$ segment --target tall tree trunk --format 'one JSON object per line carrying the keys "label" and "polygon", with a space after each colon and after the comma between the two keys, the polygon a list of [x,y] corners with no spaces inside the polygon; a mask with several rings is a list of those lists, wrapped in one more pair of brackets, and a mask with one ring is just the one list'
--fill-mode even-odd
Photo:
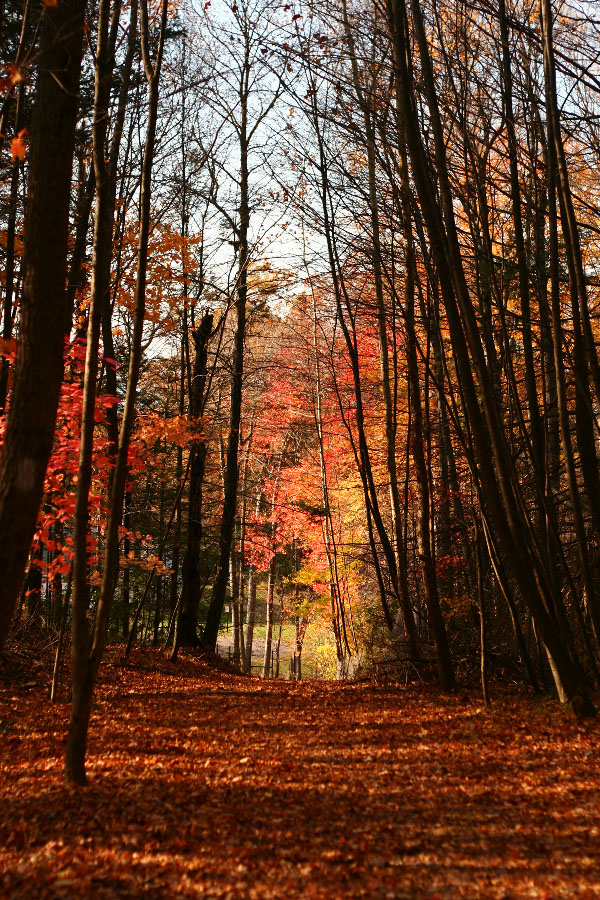
{"label": "tall tree trunk", "polygon": [[243,641],[241,609],[239,599],[239,588],[238,559],[234,540],[232,544],[230,559],[230,579],[229,577],[231,596],[232,622],[233,634],[233,660],[235,665],[239,666],[243,656],[243,652],[241,648]]}
{"label": "tall tree trunk", "polygon": [[72,567],[69,573],[67,588],[62,603],[59,631],[51,684],[50,695],[50,703],[56,702],[59,696],[62,682],[62,674],[63,660],[65,649],[65,637],[68,614],[71,596],[72,582]]}
{"label": "tall tree trunk", "polygon": [[411,450],[415,467],[417,507],[417,549],[429,622],[435,645],[438,676],[441,688],[447,691],[454,687],[454,676],[446,630],[441,608],[431,539],[433,516],[431,505],[427,462],[425,454],[425,436],[418,361],[415,316],[415,290],[416,262],[410,209],[411,203],[404,121],[402,111],[398,105],[397,119],[400,153],[400,194],[405,257],[404,310],[406,334],[406,352],[409,392],[412,415]]}
{"label": "tall tree trunk", "polygon": [[250,82],[249,35],[245,35],[245,50],[239,96],[241,117],[239,133],[240,167],[240,189],[239,226],[236,237],[239,255],[235,311],[236,323],[232,363],[229,428],[225,473],[224,498],[219,545],[219,556],[211,599],[202,635],[202,645],[208,649],[215,650],[224,602],[229,571],[230,553],[237,502],[237,492],[239,476],[238,459],[244,363],[244,349],[246,325],[247,281],[249,254],[248,239],[250,220],[249,189],[249,160],[248,109]]}
{"label": "tall tree trunk", "polygon": [[361,85],[355,48],[347,10],[347,2],[343,0],[344,27],[351,59],[354,87],[363,115],[368,166],[369,206],[371,221],[372,252],[371,256],[376,298],[381,380],[385,414],[386,469],[389,482],[390,508],[396,567],[399,608],[410,653],[414,658],[418,655],[414,614],[410,603],[405,549],[402,538],[402,521],[397,473],[396,452],[396,426],[390,379],[390,369],[386,310],[384,292],[379,207],[377,192],[375,134],[371,111],[376,90],[377,73],[373,64],[374,73],[370,96],[366,97]]}
{"label": "tall tree trunk", "polygon": [[[130,7],[130,16],[127,40],[127,49],[121,73],[121,81],[113,131],[108,152],[107,173],[107,201],[108,211],[104,221],[104,239],[112,247],[118,178],[118,167],[134,57],[137,45],[138,0],[132,0]],[[107,426],[109,441],[109,455],[114,458],[117,452],[119,439],[117,397],[117,371],[112,326],[112,302],[110,286],[111,270],[111,254],[104,261],[105,270],[102,275],[103,289],[101,296],[101,321],[105,379],[105,393],[114,401],[107,405]],[[109,40],[111,53],[114,55],[121,3],[117,2],[114,7]]]}
{"label": "tall tree trunk", "polygon": [[513,86],[508,22],[506,13],[505,0],[498,0],[498,12],[502,45],[502,92],[505,109],[506,126],[510,174],[511,201],[519,284],[519,293],[521,304],[523,347],[525,366],[525,382],[533,456],[539,483],[543,485],[544,446],[539,408],[532,339],[529,276],[525,246],[521,205],[521,195],[518,172],[517,143],[513,104]]}
{"label": "tall tree trunk", "polygon": [[320,182],[319,186],[328,258],[336,305],[337,317],[345,342],[351,369],[355,401],[354,418],[358,440],[358,447],[351,427],[346,417],[337,386],[338,403],[351,444],[363,490],[369,533],[369,540],[379,587],[383,613],[388,630],[392,632],[394,624],[374,536],[373,525],[380,541],[389,572],[394,596],[400,598],[398,571],[394,549],[382,517],[365,428],[365,418],[357,336],[356,317],[352,310],[345,283],[340,268],[336,244],[335,223],[330,214],[330,192],[328,166],[323,137],[319,122],[319,112],[316,105],[316,87],[311,92],[311,117],[318,148],[318,167]]}
{"label": "tall tree trunk", "polygon": [[[563,333],[560,290],[558,219],[556,207],[559,166],[557,147],[563,143],[557,134],[556,89],[553,63],[550,10],[542,1],[542,28],[544,40],[544,63],[548,136],[546,145],[547,155],[547,179],[549,226],[549,258],[552,331],[558,412],[562,449],[583,581],[597,649],[600,645],[600,618],[597,601],[595,580],[590,557],[581,497],[578,483],[572,442],[563,349]],[[581,369],[579,364],[584,361],[579,316],[579,308],[575,285],[571,276],[571,291],[573,318],[576,379],[575,400],[576,431],[583,478],[591,505],[593,517],[597,522],[596,483],[598,474],[587,368]],[[569,234],[564,239],[569,243]],[[561,206],[564,214],[564,200]]]}
{"label": "tall tree trunk", "polygon": [[434,79],[421,10],[416,0],[411,0],[412,13],[433,133],[441,203],[440,209],[432,183],[421,136],[417,128],[416,106],[407,62],[410,58],[406,30],[406,9],[404,0],[389,0],[388,9],[394,45],[396,72],[414,178],[433,250],[438,255],[440,278],[466,410],[469,418],[480,476],[485,489],[485,502],[495,530],[524,600],[533,614],[575,712],[580,716],[591,715],[595,712],[581,668],[577,660],[572,659],[562,639],[553,609],[553,599],[529,520],[524,509],[516,475],[501,427],[500,419],[463,268],[454,213],[453,201],[447,169],[445,145]]}
{"label": "tall tree trunk", "polygon": [[[430,532],[431,507],[428,476],[424,445],[425,440],[415,332],[414,307],[414,274],[412,253],[407,249],[405,312],[407,340],[406,347],[409,388],[411,396],[412,422],[411,450],[415,468],[415,489],[417,504],[417,520],[416,525],[417,547],[425,600],[431,630],[435,645],[438,676],[441,688],[447,691],[454,687],[454,677],[445,624],[441,610]],[[405,241],[410,243],[411,239],[405,230]]]}
{"label": "tall tree trunk", "polygon": [[[179,589],[180,547],[182,527],[182,505],[181,492],[179,490],[175,506],[176,524],[173,539],[172,568],[170,598],[170,609],[171,621],[175,626],[181,606],[182,593]],[[179,397],[178,408],[180,417],[184,415],[185,407],[186,364],[185,349],[187,326],[187,311],[184,294],[184,305],[181,317],[181,334],[179,358]],[[176,458],[176,472],[178,485],[182,485],[183,473],[183,449],[178,446]],[[176,640],[173,644],[173,652],[176,653]]]}
{"label": "tall tree trunk", "polygon": [[[181,610],[177,629],[176,646],[197,647],[200,642],[197,634],[198,612],[201,590],[201,568],[200,547],[202,536],[202,508],[203,486],[207,448],[205,440],[199,439],[194,441],[190,450],[191,458],[189,482],[188,530],[186,554],[184,559]],[[208,343],[212,333],[213,317],[208,311],[203,317],[198,327],[193,333],[195,351],[190,402],[190,419],[198,421],[203,409],[207,375]]]}
{"label": "tall tree trunk", "polygon": [[[73,604],[72,629],[73,715],[87,679],[89,670],[89,635],[87,622],[89,605],[88,556],[87,548],[89,524],[89,495],[92,481],[93,447],[97,373],[102,305],[105,293],[110,291],[110,262],[112,247],[111,213],[109,202],[109,184],[106,163],[106,142],[109,119],[110,96],[114,59],[110,52],[109,40],[110,0],[100,0],[98,16],[98,31],[95,64],[95,84],[93,138],[93,162],[95,174],[96,198],[92,266],[91,296],[89,310],[81,424],[81,432],[73,533]],[[73,746],[67,743],[67,780],[85,781],[84,769],[77,770],[77,762],[69,755]],[[79,762],[83,765],[83,747]]]}
{"label": "tall tree trunk", "polygon": [[483,559],[481,542],[480,525],[476,518],[474,532],[477,578],[477,586],[478,608],[480,627],[480,669],[482,692],[485,707],[490,706],[488,678],[487,635],[483,570]]}
{"label": "tall tree trunk", "polygon": [[69,204],[82,51],[84,0],[65,0],[54,7],[44,7],[38,58],[39,73],[35,104],[31,123],[29,179],[25,235],[22,315],[14,385],[0,462],[0,649],[4,644],[19,595],[42,496],[45,473],[52,448],[59,394],[63,376],[65,293]]}
{"label": "tall tree trunk", "polygon": [[294,616],[295,628],[294,652],[290,660],[290,669],[293,680],[300,681],[302,678],[302,653],[304,640],[308,624],[308,620],[303,616],[298,615]]}
{"label": "tall tree trunk", "polygon": [[41,614],[41,599],[43,579],[40,565],[43,561],[43,544],[39,544],[32,553],[30,565],[26,576],[24,590],[27,602],[27,615],[30,625],[40,618]]}
{"label": "tall tree trunk", "polygon": [[[339,662],[343,659],[346,653],[351,654],[345,619],[345,601],[339,573],[337,544],[331,508],[324,444],[325,443],[323,422],[321,364],[317,336],[317,314],[316,295],[311,282],[310,284],[312,307],[312,337],[315,385],[313,393],[313,405],[318,444],[322,502],[324,511],[323,536],[328,567],[331,607],[331,618],[336,644],[336,652]],[[306,244],[303,228],[303,262],[308,277],[310,278],[305,251]],[[356,638],[354,644],[356,650]]]}
{"label": "tall tree trunk", "polygon": [[[121,628],[123,637],[127,639],[130,632],[130,568],[128,564],[123,567],[122,582],[122,595]],[[124,502],[123,523],[126,533],[123,543],[123,553],[125,558],[128,559],[131,546],[128,532],[130,528],[131,522],[130,509],[131,511],[131,491],[127,490],[125,494]]]}
{"label": "tall tree trunk", "polygon": [[315,418],[318,440],[321,483],[321,493],[324,511],[323,535],[329,575],[332,625],[336,642],[337,659],[341,661],[350,650],[345,622],[344,600],[339,575],[337,545],[331,509],[325,454],[321,395],[322,391],[316,329],[316,304],[314,291],[312,295],[313,307],[313,343],[315,362]]}
{"label": "tall tree trunk", "polygon": [[[5,281],[5,291],[2,330],[2,338],[8,343],[12,335],[14,316],[13,311],[15,288],[15,246],[19,182],[19,175],[22,164],[18,157],[14,157],[11,168],[10,190],[6,236]],[[0,369],[0,412],[5,410],[8,390],[9,359],[3,354]],[[24,84],[20,83],[18,89],[15,114],[15,133],[19,132],[21,128],[24,93]]]}
{"label": "tall tree trunk", "polygon": [[251,674],[253,639],[256,610],[256,596],[257,592],[256,573],[255,567],[251,565],[249,569],[248,582],[248,592],[246,622],[245,643],[244,672]]}
{"label": "tall tree trunk", "polygon": [[266,606],[266,612],[267,616],[266,623],[265,644],[263,666],[262,677],[267,678],[271,673],[271,666],[273,625],[274,605],[275,562],[275,556],[273,556],[269,567]]}
{"label": "tall tree trunk", "polygon": [[[146,0],[141,1],[141,43],[145,73],[149,88],[147,129],[140,192],[140,218],[136,284],[134,294],[134,324],[129,365],[127,388],[115,467],[113,476],[107,529],[105,540],[104,567],[91,648],[88,649],[86,590],[80,591],[78,603],[73,602],[73,696],[65,762],[65,779],[81,785],[86,783],[85,758],[88,729],[95,681],[107,638],[111,606],[118,578],[119,562],[119,534],[126,486],[127,460],[135,413],[135,401],[141,363],[150,222],[151,180],[155,146],[158,105],[158,93],[166,30],[168,3],[164,0],[161,5],[160,28],[154,65],[150,60],[148,9]],[[86,359],[86,379],[96,380],[96,372],[89,371]],[[93,399],[93,388],[86,383],[83,390]],[[87,499],[81,502],[82,511],[87,504]],[[88,464],[85,458],[82,462],[86,468]],[[82,456],[84,451],[82,433]]]}
{"label": "tall tree trunk", "polygon": [[283,595],[280,593],[279,614],[279,622],[275,653],[275,665],[273,677],[276,679],[279,678],[280,666],[280,653],[282,633],[283,623]]}
{"label": "tall tree trunk", "polygon": [[245,594],[244,589],[245,547],[248,477],[248,472],[251,449],[253,440],[256,406],[253,405],[250,421],[249,431],[245,441],[245,452],[242,473],[239,540],[239,552],[237,556],[237,569],[238,579],[237,600],[239,608],[239,617],[240,627],[238,636],[240,665],[244,670],[245,662],[244,609]]}

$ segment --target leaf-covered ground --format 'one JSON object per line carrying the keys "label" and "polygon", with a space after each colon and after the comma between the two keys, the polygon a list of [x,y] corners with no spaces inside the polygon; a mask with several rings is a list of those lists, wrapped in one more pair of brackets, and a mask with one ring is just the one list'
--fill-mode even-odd
{"label": "leaf-covered ground", "polygon": [[66,788],[62,782],[62,754],[68,705],[49,706],[39,678],[17,686],[8,671],[0,712],[0,898],[228,898],[232,900],[314,898],[486,898],[600,898],[600,725],[596,722],[582,727],[556,703],[506,696],[486,715],[474,695],[442,699],[429,691],[385,685],[264,682],[210,669],[206,664],[189,658],[175,667],[148,653],[134,657],[135,669],[109,661],[104,667],[90,734],[89,788]]}

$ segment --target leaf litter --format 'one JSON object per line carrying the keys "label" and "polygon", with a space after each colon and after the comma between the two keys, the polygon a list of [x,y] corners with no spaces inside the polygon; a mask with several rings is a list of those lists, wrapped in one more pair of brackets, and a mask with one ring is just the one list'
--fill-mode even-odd
{"label": "leaf litter", "polygon": [[548,898],[600,898],[600,725],[595,721],[582,727],[558,703],[504,691],[487,713],[473,691],[444,698],[431,689],[390,684],[262,681],[241,676],[189,654],[174,666],[152,650],[137,650],[130,666],[121,666],[117,647],[103,666],[90,728],[87,788],[65,787],[61,773],[69,703],[48,704],[43,680],[6,679],[0,694],[0,897],[10,900],[64,898],[202,898],[206,900],[324,900],[335,897],[399,900]]}

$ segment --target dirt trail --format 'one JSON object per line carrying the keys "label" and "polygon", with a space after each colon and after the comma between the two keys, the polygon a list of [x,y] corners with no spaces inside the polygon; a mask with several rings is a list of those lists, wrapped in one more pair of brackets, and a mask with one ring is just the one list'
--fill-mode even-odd
{"label": "dirt trail", "polygon": [[492,715],[482,712],[475,696],[442,700],[433,693],[389,686],[267,682],[210,671],[206,665],[187,659],[179,669],[146,654],[138,656],[135,670],[106,664],[91,727],[88,788],[68,789],[62,785],[61,770],[67,703],[51,708],[38,688],[3,690],[0,719],[0,898],[190,898],[244,900],[365,897],[398,900],[429,898],[569,898],[600,897],[600,780],[598,723],[581,727],[558,704],[508,697],[498,702]]}

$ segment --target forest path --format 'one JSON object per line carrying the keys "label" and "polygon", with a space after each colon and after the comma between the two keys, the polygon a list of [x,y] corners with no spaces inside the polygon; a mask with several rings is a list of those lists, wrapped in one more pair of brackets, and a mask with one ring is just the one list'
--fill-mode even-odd
{"label": "forest path", "polygon": [[177,668],[146,652],[134,656],[137,668],[123,668],[109,660],[104,667],[90,734],[87,789],[65,788],[62,783],[62,750],[69,704],[50,707],[39,686],[9,687],[0,694],[0,897],[5,898],[190,898],[242,900],[353,898],[404,900],[426,898],[600,898],[600,728],[597,722],[581,727],[556,703],[504,696],[487,715],[474,695],[441,699],[430,691],[369,684],[263,682],[209,669],[204,663],[185,658]]}

